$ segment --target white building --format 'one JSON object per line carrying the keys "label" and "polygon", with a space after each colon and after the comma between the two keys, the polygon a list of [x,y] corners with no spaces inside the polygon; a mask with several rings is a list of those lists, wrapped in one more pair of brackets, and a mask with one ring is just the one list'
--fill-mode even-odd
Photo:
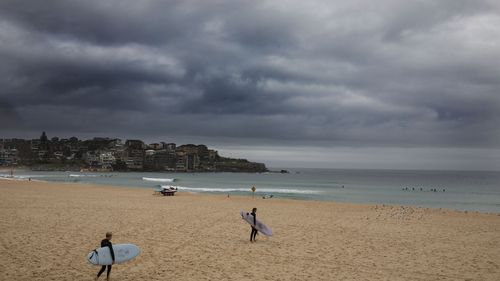
{"label": "white building", "polygon": [[18,160],[18,150],[16,149],[0,149],[0,165],[16,165]]}
{"label": "white building", "polygon": [[101,152],[99,155],[99,160],[102,168],[111,168],[114,163],[115,165],[116,159],[112,152]]}

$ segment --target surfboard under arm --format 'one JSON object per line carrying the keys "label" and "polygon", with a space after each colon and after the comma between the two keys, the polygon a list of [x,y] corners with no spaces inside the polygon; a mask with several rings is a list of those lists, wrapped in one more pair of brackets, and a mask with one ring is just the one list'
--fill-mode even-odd
{"label": "surfboard under arm", "polygon": [[[258,231],[267,236],[272,236],[272,230],[263,223],[261,222],[257,219],[256,222],[255,227]],[[249,224],[252,226],[254,226],[254,217],[249,212],[241,211],[240,214],[242,218],[243,219]]]}

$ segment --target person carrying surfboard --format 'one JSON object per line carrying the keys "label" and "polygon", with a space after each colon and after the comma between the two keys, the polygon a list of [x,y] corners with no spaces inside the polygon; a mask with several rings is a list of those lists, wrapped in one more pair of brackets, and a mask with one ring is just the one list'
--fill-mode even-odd
{"label": "person carrying surfboard", "polygon": [[257,208],[253,208],[251,214],[253,217],[253,225],[251,225],[252,230],[251,231],[250,238],[250,242],[255,242],[255,236],[257,235],[258,231],[255,227],[256,227],[256,223],[257,219],[256,218],[256,214]]}
{"label": "person carrying surfboard", "polygon": [[[101,241],[101,247],[109,247],[110,249],[110,251],[113,262],[112,264],[114,264],[115,260],[115,257],[113,248],[112,244],[110,240],[112,239],[112,234],[111,232],[107,232],[106,234],[106,238]],[[105,271],[106,267],[106,265],[103,265],[98,273],[96,278],[94,279],[97,280],[103,272]],[[107,265],[107,276],[106,280],[109,281],[110,272],[111,272],[112,265]]]}

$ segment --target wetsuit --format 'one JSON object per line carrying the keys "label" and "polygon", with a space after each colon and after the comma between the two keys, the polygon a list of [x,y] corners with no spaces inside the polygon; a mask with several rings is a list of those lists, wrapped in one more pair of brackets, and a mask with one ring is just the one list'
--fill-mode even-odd
{"label": "wetsuit", "polygon": [[254,219],[253,220],[254,222],[252,226],[252,229],[250,237],[250,241],[255,241],[255,237],[257,234],[258,230],[254,227],[256,224],[256,213],[252,212],[251,215],[252,215]]}
{"label": "wetsuit", "polygon": [[[113,262],[115,261],[115,257],[114,252],[111,241],[107,240],[109,239],[105,239],[101,241],[101,247],[109,247],[110,249],[110,251]],[[106,265],[103,265],[97,276],[98,277],[105,271],[106,267]],[[107,278],[109,278],[110,270],[111,272],[112,265],[107,265]]]}

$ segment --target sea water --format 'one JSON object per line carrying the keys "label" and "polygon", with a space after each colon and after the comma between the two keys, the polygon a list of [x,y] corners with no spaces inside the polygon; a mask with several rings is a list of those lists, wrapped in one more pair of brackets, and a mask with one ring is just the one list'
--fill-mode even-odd
{"label": "sea water", "polygon": [[[14,176],[18,178],[29,178],[53,182],[72,182],[84,184],[99,184],[152,189],[161,184],[177,186],[179,191],[231,195],[238,195],[262,197],[282,198],[304,200],[321,200],[356,203],[407,205],[424,207],[500,213],[500,172],[476,171],[420,171],[398,170],[341,170],[319,169],[291,169],[289,173],[153,173],[146,172],[108,173],[45,172],[23,171],[16,172]],[[142,177],[168,179],[176,179],[171,183],[165,183],[143,180]],[[255,195],[251,190],[254,185],[256,189]],[[9,172],[0,176],[10,176]]]}

